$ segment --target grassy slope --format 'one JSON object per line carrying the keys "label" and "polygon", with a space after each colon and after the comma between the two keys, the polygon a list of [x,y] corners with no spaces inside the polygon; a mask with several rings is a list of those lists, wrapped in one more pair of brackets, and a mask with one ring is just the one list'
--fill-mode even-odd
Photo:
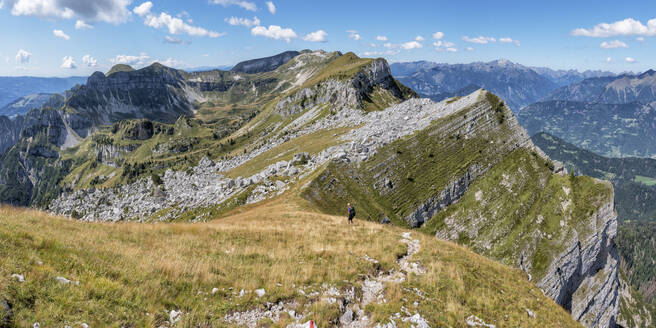
{"label": "grassy slope", "polygon": [[[87,323],[93,326],[118,326],[131,323],[137,326],[156,326],[168,320],[165,310],[182,309],[184,313],[180,326],[223,326],[222,317],[228,312],[262,306],[267,301],[298,300],[301,305],[309,304],[304,313],[311,312],[321,327],[329,327],[339,314],[336,306],[320,302],[312,303],[292,286],[311,286],[305,290],[318,289],[324,282],[342,288],[358,285],[363,274],[371,274],[376,270],[371,263],[361,259],[365,254],[380,261],[384,270],[396,267],[395,258],[406,250],[399,240],[404,229],[360,221],[354,226],[346,226],[343,218],[304,211],[308,206],[289,195],[284,198],[243,209],[223,219],[203,224],[95,224],[75,222],[34,211],[3,207],[0,211],[0,293],[13,307],[15,326],[26,326],[38,321],[43,326]],[[548,299],[517,270],[486,259],[459,246],[421,234],[413,234],[421,241],[422,249],[416,256],[429,272],[424,276],[413,276],[401,286],[391,285],[384,291],[389,303],[367,307],[376,319],[383,320],[404,306],[412,311],[418,310],[434,326],[462,326],[466,317],[473,314],[501,327],[573,327],[578,325],[564,310]],[[267,294],[261,300],[249,292],[241,299],[228,290],[231,286],[234,291],[266,288]],[[80,282],[78,286],[58,284],[55,280],[58,275]],[[426,301],[402,288],[420,288],[427,296]],[[14,273],[24,274],[26,281],[20,284],[9,276]],[[537,318],[528,318],[526,308],[536,312]],[[215,287],[220,289],[214,296],[209,292]],[[283,319],[276,327],[288,323]],[[419,301],[418,309],[411,304]]]}
{"label": "grassy slope", "polygon": [[[463,232],[458,238],[461,243],[470,246],[477,252],[511,265],[518,265],[520,254],[528,249],[531,259],[533,277],[537,280],[541,279],[554,257],[565,249],[562,241],[572,237],[572,232],[576,230],[581,240],[594,231],[589,231],[588,224],[592,219],[591,214],[608,199],[610,188],[606,183],[597,182],[589,177],[563,176],[552,174],[545,161],[534,154],[519,148],[513,152],[484,176],[476,180],[465,194],[458,202],[439,213],[421,229],[431,234],[444,229],[448,229],[445,220],[455,220],[458,225],[463,225],[477,232],[472,234]],[[561,226],[561,220],[567,228]]]}
{"label": "grassy slope", "polygon": [[[430,127],[405,138],[380,148],[376,155],[357,168],[347,164],[330,163],[323,174],[306,189],[304,196],[325,212],[335,214],[337,209],[347,202],[355,203],[360,217],[379,220],[386,216],[396,223],[402,225],[407,224],[401,219],[409,214],[429,197],[442,191],[449,183],[465,174],[471,165],[496,163],[502,159],[504,154],[491,146],[489,142],[505,143],[510,130],[507,124],[503,124],[503,113],[510,115],[508,107],[499,107],[498,117],[472,114],[475,110],[475,106],[471,106],[434,122]],[[479,134],[471,138],[463,137],[472,126],[483,127]],[[386,177],[391,181],[393,188],[381,185]]]}

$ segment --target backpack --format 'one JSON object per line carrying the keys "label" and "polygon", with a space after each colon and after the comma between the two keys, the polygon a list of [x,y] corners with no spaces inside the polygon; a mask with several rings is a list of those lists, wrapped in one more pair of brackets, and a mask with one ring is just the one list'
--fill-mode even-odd
{"label": "backpack", "polygon": [[353,206],[351,206],[350,211],[350,215],[354,217],[356,214],[355,207]]}

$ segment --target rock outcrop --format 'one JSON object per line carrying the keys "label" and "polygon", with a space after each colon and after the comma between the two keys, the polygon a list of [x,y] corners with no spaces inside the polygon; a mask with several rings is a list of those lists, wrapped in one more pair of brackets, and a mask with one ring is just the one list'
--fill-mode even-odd
{"label": "rock outcrop", "polygon": [[570,311],[575,319],[587,327],[615,327],[619,310],[619,285],[618,268],[619,258],[614,242],[617,231],[617,216],[614,210],[614,203],[612,198],[608,202],[602,205],[592,217],[594,219],[585,221],[586,228],[578,231],[591,231],[587,236],[576,231],[569,240],[565,242],[565,250],[556,256],[549,267],[546,275],[536,284],[543,290],[545,294]]}
{"label": "rock outcrop", "polygon": [[[355,108],[365,108],[365,102],[372,102],[372,97],[376,97],[375,91],[383,92],[389,95],[389,99],[395,100],[399,99],[404,100],[414,95],[402,89],[392,77],[389,66],[384,59],[376,59],[363,66],[361,70],[351,78],[343,80],[337,79],[329,79],[307,88],[302,89],[283,99],[276,104],[274,111],[284,117],[293,116],[315,106],[328,104],[331,111],[336,112],[346,107]],[[393,102],[384,104],[384,108],[394,104]]]}

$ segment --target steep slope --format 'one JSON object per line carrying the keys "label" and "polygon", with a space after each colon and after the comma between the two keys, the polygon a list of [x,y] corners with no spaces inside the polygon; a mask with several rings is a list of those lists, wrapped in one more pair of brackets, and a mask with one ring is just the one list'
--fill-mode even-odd
{"label": "steep slope", "polygon": [[0,116],[0,154],[3,154],[6,150],[14,145],[18,140],[20,136],[20,128],[22,125],[23,118],[21,117],[13,120],[5,116]]}
{"label": "steep slope", "polygon": [[[330,163],[309,185],[302,195],[327,213],[340,213],[345,202],[355,203],[359,216],[379,221],[387,219],[398,224],[419,227],[425,232],[470,246],[476,251],[525,270],[543,291],[571,312],[574,317],[588,327],[608,327],[614,325],[619,307],[617,266],[618,260],[613,241],[616,231],[616,218],[613,208],[612,188],[609,184],[586,177],[567,177],[552,173],[555,164],[541,157],[539,149],[535,148],[508,108],[493,95],[483,92],[456,106],[458,110],[446,111],[428,128],[402,138],[380,148],[365,161],[336,160]],[[390,129],[382,125],[381,131]]]}
{"label": "steep slope", "polygon": [[576,147],[556,137],[543,133],[539,133],[532,137],[533,142],[546,152],[551,158],[562,162],[568,170],[582,174],[611,181],[615,192],[615,204],[618,214],[619,225],[616,241],[621,259],[621,267],[624,271],[621,292],[621,316],[619,321],[623,327],[642,327],[649,326],[648,322],[652,322],[651,316],[656,315],[649,303],[653,301],[656,291],[654,278],[656,271],[653,234],[656,230],[656,208],[654,208],[656,199],[656,186],[645,184],[656,180],[656,160],[641,158],[606,158]]}
{"label": "steep slope", "polygon": [[427,96],[456,92],[471,85],[486,89],[499,96],[506,101],[512,110],[516,113],[520,108],[537,101],[556,89],[557,85],[529,68],[506,60],[498,60],[485,63],[479,62],[468,64],[437,64],[433,67],[422,69],[410,75],[396,76],[400,81],[420,94]]}
{"label": "steep slope", "polygon": [[577,147],[557,137],[544,133],[538,133],[532,137],[533,142],[543,150],[550,158],[562,162],[567,169],[577,173],[611,181],[614,187],[616,207],[620,223],[624,221],[656,221],[656,187],[654,183],[656,179],[656,160],[647,158],[607,158]]}
{"label": "steep slope", "polygon": [[605,104],[555,100],[532,104],[522,109],[518,115],[518,119],[531,135],[540,132],[546,132],[563,139],[577,146],[607,157],[649,157],[656,156],[656,145],[649,141],[656,137],[656,127],[653,123],[656,118],[656,108],[651,104],[644,105],[639,103],[621,104]]}
{"label": "steep slope", "polygon": [[[579,327],[569,314],[546,297],[517,270],[492,261],[451,243],[399,228],[360,221],[354,226],[344,225],[344,218],[304,211],[305,204],[287,197],[245,209],[216,221],[199,224],[104,224],[75,222],[33,211],[0,207],[0,301],[8,305],[0,309],[0,318],[5,317],[10,326],[31,326],[37,322],[43,327],[87,324],[92,327],[115,326],[194,327],[295,327],[312,319],[318,327],[373,327],[377,326],[458,327],[479,323],[516,327]],[[24,277],[20,283],[13,274]]]}

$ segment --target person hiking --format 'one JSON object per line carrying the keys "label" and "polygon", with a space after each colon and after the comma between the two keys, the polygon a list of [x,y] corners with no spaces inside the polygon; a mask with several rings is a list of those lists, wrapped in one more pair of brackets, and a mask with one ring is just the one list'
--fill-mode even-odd
{"label": "person hiking", "polygon": [[355,209],[349,202],[347,205],[348,221],[348,223],[351,224],[353,223],[353,218],[355,217],[356,211],[355,213]]}

